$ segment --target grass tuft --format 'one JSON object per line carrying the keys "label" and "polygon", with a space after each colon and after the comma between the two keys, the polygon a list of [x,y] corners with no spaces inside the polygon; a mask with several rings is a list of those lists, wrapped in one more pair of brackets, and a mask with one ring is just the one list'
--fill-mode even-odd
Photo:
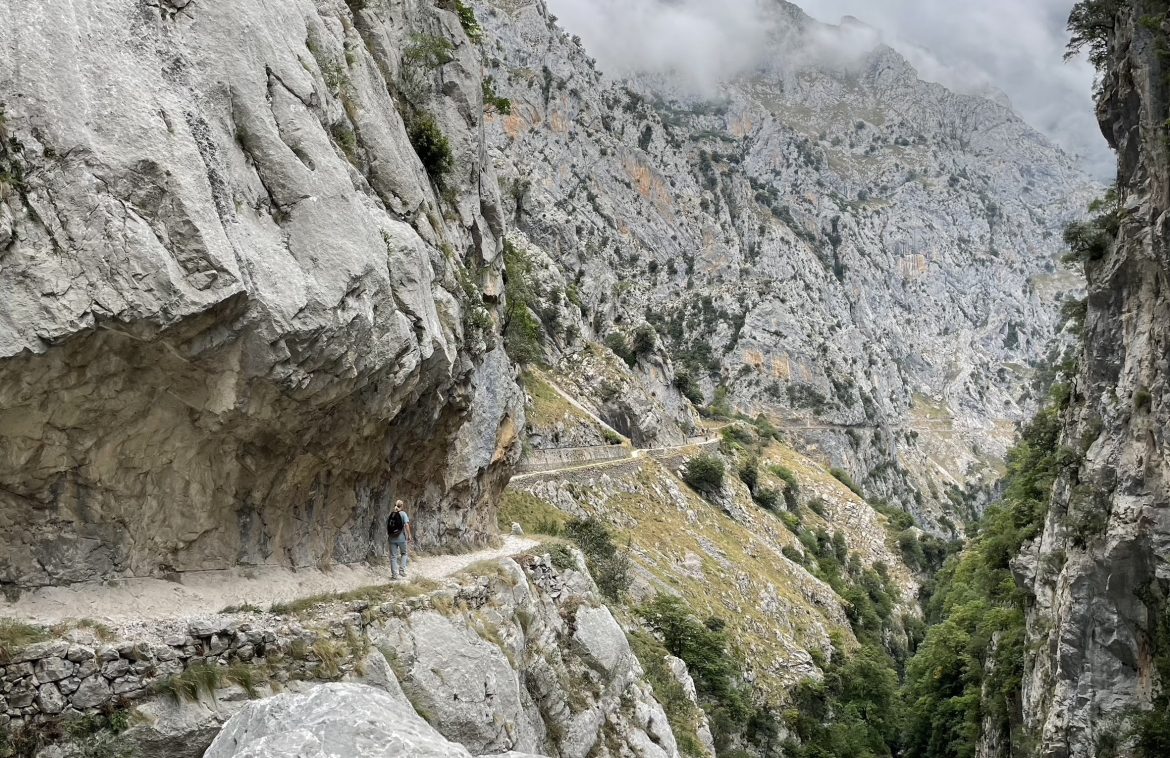
{"label": "grass tuft", "polygon": [[0,619],[0,662],[6,661],[19,650],[30,645],[47,640],[49,636],[43,628],[31,625],[12,619]]}
{"label": "grass tuft", "polygon": [[332,603],[343,603],[363,601],[371,604],[411,598],[430,593],[440,588],[440,584],[432,580],[424,578],[417,578],[407,583],[400,583],[368,586],[345,592],[320,594],[286,602],[273,604],[270,609],[271,613],[278,615],[303,615],[320,605]]}
{"label": "grass tuft", "polygon": [[261,697],[259,686],[267,681],[268,677],[266,671],[257,666],[245,664],[234,664],[222,672],[223,679],[242,688],[249,699],[257,699]]}
{"label": "grass tuft", "polygon": [[344,659],[344,650],[340,644],[322,636],[311,647],[312,654],[321,662],[316,672],[321,679],[335,679],[339,677],[341,672],[341,665]]}
{"label": "grass tuft", "polygon": [[221,686],[221,673],[218,667],[206,664],[198,664],[188,668],[180,674],[170,676],[160,681],[154,685],[154,691],[158,694],[171,697],[176,703],[198,701],[201,696],[213,697],[216,690]]}

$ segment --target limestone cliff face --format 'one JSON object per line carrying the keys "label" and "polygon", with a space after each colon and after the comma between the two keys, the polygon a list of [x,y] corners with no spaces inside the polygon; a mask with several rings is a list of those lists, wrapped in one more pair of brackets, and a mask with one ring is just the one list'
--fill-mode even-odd
{"label": "limestone cliff face", "polygon": [[1103,132],[1119,155],[1120,226],[1117,242],[1099,259],[1087,262],[1088,302],[1084,345],[1067,420],[1065,446],[1080,454],[1058,483],[1043,535],[1018,563],[1022,581],[1034,582],[1036,598],[1027,629],[1038,656],[1025,686],[1024,711],[1042,756],[1092,756],[1112,736],[1127,734],[1120,725],[1167,687],[1154,665],[1166,653],[1159,640],[1166,619],[1166,579],[1170,574],[1170,463],[1165,440],[1170,414],[1167,391],[1170,312],[1166,295],[1170,270],[1166,213],[1170,206],[1170,159],[1164,134],[1168,111],[1164,46],[1168,30],[1163,5],[1141,1],[1121,3],[1109,44],[1098,109]]}
{"label": "limestone cliff face", "polygon": [[[788,3],[766,4],[772,42],[767,59],[723,87],[715,99],[698,99],[678,82],[659,76],[617,81],[594,68],[586,50],[555,26],[541,0],[485,0],[476,7],[495,44],[485,50],[497,90],[512,100],[511,114],[488,118],[489,153],[501,172],[506,208],[516,228],[555,262],[581,315],[567,328],[564,310],[549,324],[551,360],[578,353],[580,341],[652,323],[672,359],[670,374],[689,373],[708,403],[724,395],[732,409],[786,421],[805,442],[853,473],[870,494],[900,502],[930,522],[949,486],[991,483],[1018,421],[1029,413],[1031,373],[1061,325],[1054,302],[1080,284],[1058,266],[1060,231],[1097,191],[1068,158],[996,101],[961,95],[921,80],[905,60],[884,45],[852,58],[843,54],[845,30],[818,24]],[[675,402],[669,380],[657,395]]]}
{"label": "limestone cliff face", "polygon": [[[523,421],[520,397],[496,333],[503,223],[493,168],[482,160],[480,55],[453,12],[423,0],[371,3],[330,0],[265,3],[111,0],[41,4],[2,0],[0,9],[0,250],[0,586],[25,586],[248,563],[311,564],[365,559],[394,497],[412,502],[422,543],[483,538]],[[431,118],[451,144],[454,166],[439,191],[410,143],[406,121]]]}

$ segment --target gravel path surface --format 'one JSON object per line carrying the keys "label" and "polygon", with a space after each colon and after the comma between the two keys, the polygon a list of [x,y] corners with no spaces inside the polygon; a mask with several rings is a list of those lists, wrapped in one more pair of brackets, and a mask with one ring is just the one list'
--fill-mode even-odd
{"label": "gravel path surface", "polygon": [[[218,614],[226,607],[248,605],[266,609],[271,605],[320,594],[343,592],[367,586],[387,584],[390,580],[389,565],[356,564],[349,566],[337,566],[327,570],[309,569],[294,570],[283,567],[240,568],[222,571],[185,572],[178,581],[149,578],[117,580],[101,583],[86,583],[41,589],[24,595],[15,603],[0,601],[0,618],[13,618],[40,624],[56,624],[83,619],[97,621],[115,628],[138,627],[176,627],[176,622]],[[529,550],[538,544],[536,540],[508,535],[500,547],[465,553],[412,558],[408,571],[410,579],[424,578],[436,580],[452,575],[477,562],[505,557]]]}

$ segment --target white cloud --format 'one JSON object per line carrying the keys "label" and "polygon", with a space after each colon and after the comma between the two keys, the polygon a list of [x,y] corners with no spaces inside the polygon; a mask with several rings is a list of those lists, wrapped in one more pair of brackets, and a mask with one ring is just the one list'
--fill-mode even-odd
{"label": "white cloud", "polygon": [[885,31],[888,41],[914,64],[922,77],[958,90],[979,93],[991,86],[1007,94],[1014,109],[1027,121],[1073,154],[1080,155],[1091,172],[1103,179],[1112,175],[1115,161],[1096,125],[1092,95],[1094,72],[1084,60],[1063,61],[1066,39],[1065,22],[1074,0],[981,0],[977,2],[940,2],[936,0],[805,0],[801,6],[812,16],[835,24],[843,15],[853,15]]}
{"label": "white cloud", "polygon": [[724,0],[717,2],[702,0],[550,0],[549,5],[564,29],[581,36],[586,48],[606,70],[614,74],[674,72],[680,74],[706,92],[713,91],[720,81],[752,64],[765,43],[765,30],[760,23],[757,0]]}
{"label": "white cloud", "polygon": [[[804,53],[840,56],[842,64],[882,40],[896,48],[914,65],[922,77],[960,91],[986,95],[1003,92],[1021,117],[1069,151],[1082,157],[1088,170],[1103,179],[1112,176],[1114,161],[1096,125],[1091,94],[1094,73],[1081,59],[1064,63],[1065,21],[1073,0],[982,0],[970,2],[936,0],[803,0],[804,11],[821,20],[836,23],[845,15],[852,15],[881,31],[877,34],[853,27],[843,35],[826,35],[813,50]],[[637,72],[675,72],[693,83],[704,93],[714,92],[719,82],[758,62],[766,52],[767,28],[761,8],[779,0],[547,0],[564,28],[581,36],[588,50],[606,70],[619,75]]]}

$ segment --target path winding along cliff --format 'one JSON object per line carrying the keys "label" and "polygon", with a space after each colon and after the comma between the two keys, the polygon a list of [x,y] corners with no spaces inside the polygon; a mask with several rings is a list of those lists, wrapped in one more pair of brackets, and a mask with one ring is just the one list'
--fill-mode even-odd
{"label": "path winding along cliff", "polygon": [[[127,746],[150,755],[425,754],[669,758],[719,754],[802,755],[903,751],[907,678],[941,626],[921,597],[999,482],[1017,424],[1036,409],[1053,357],[1074,344],[1084,280],[1060,267],[1062,230],[1102,189],[1003,104],[925,83],[898,53],[876,42],[843,53],[858,28],[821,25],[784,0],[761,2],[768,53],[708,98],[668,73],[607,76],[538,0],[0,0],[0,616],[0,753],[75,758]],[[1165,2],[1085,0],[1104,77],[1099,115],[1120,162],[1118,193],[1072,245],[1084,256],[1088,295],[1079,373],[1064,405],[1062,448],[1043,451],[1060,473],[1042,534],[1006,567],[1024,537],[998,545],[1003,593],[1019,634],[965,640],[955,665],[978,682],[958,691],[922,663],[970,753],[1081,758],[1155,735],[1170,704],[1170,494],[1167,490],[1167,252],[1170,186]],[[514,522],[543,537],[428,566],[434,580],[378,585],[388,506],[407,499],[422,548],[453,549],[492,542]],[[985,662],[1021,644],[1026,609],[1029,664],[999,671],[1007,714],[980,711]],[[165,594],[164,613],[72,618],[146,586]],[[530,473],[508,482],[526,448]],[[222,581],[202,594],[194,575]]]}

